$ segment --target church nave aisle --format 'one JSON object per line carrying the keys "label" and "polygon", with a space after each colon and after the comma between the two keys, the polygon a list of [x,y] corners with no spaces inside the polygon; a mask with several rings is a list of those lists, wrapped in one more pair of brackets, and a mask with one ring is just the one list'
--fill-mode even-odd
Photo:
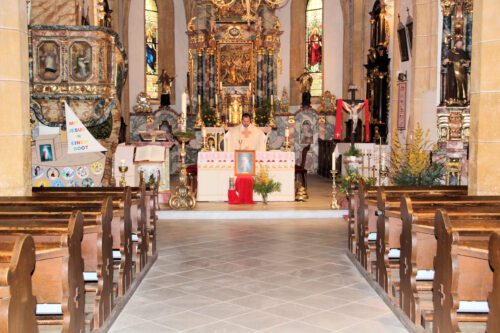
{"label": "church nave aisle", "polygon": [[346,256],[346,223],[341,220],[313,219],[309,220],[207,221],[160,221],[158,231],[159,258],[112,327],[110,332],[359,332],[402,333],[407,331],[359,273]]}

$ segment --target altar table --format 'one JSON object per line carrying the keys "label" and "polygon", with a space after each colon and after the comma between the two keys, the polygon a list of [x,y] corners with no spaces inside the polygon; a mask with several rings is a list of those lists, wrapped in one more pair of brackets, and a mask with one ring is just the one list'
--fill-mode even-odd
{"label": "altar table", "polygon": [[[228,201],[229,178],[234,175],[234,152],[199,152],[197,163],[197,178],[198,182],[197,197],[198,201]],[[271,151],[269,152],[256,152],[256,172],[259,172],[261,167],[267,167],[269,174],[272,179],[281,183],[281,191],[271,193],[268,197],[268,201],[295,201],[295,154],[292,152]],[[262,201],[261,195],[254,193],[253,199],[256,201]]]}

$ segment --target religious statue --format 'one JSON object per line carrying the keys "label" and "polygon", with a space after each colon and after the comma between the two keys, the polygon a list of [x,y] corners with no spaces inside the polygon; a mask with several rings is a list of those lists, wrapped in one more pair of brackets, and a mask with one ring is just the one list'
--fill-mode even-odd
{"label": "religious statue", "polygon": [[466,105],[468,102],[468,69],[470,65],[470,59],[468,53],[463,48],[463,42],[459,38],[455,43],[454,47],[450,49],[443,60],[443,64],[447,69],[446,79],[445,100],[447,104],[451,104]]}
{"label": "religious statue", "polygon": [[321,64],[322,60],[322,43],[321,38],[318,27],[314,27],[309,38],[308,49],[308,56],[309,66],[312,68],[317,67],[318,70]]}
{"label": "religious statue", "polygon": [[295,80],[300,83],[301,87],[302,97],[302,106],[310,106],[311,104],[311,96],[310,92],[313,80],[312,76],[311,75],[308,71],[304,66],[304,72]]}
{"label": "religious statue", "polygon": [[161,94],[161,101],[160,105],[162,106],[166,106],[170,105],[170,101],[171,87],[173,81],[174,81],[175,77],[170,77],[167,73],[165,69],[163,69],[161,74],[157,82],[160,86],[159,85],[159,90]]}
{"label": "religious statue", "polygon": [[243,110],[240,98],[236,91],[234,91],[231,97],[231,101],[229,107],[229,124],[238,124],[238,123],[242,116],[242,112]]}

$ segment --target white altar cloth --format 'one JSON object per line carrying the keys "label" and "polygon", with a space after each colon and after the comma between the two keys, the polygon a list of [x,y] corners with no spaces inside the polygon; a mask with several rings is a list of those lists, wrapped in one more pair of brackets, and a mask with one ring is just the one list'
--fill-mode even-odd
{"label": "white altar cloth", "polygon": [[[234,175],[234,152],[199,152],[197,163],[197,178],[198,182],[197,197],[197,201],[227,201],[228,197],[227,193],[229,186],[229,178]],[[269,152],[256,152],[256,172],[259,172],[261,165],[268,168],[270,177],[274,180],[281,183],[281,191],[270,194],[267,201],[295,201],[295,154],[292,152],[271,151]],[[261,201],[262,197],[254,192],[254,201]]]}

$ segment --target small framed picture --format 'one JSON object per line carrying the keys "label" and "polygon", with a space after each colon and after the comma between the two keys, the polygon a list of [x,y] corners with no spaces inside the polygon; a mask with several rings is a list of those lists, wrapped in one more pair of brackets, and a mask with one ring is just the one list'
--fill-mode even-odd
{"label": "small framed picture", "polygon": [[236,150],[234,159],[235,163],[235,176],[255,176],[255,150]]}
{"label": "small framed picture", "polygon": [[39,150],[40,158],[41,162],[49,162],[54,160],[52,146],[51,144],[40,144],[39,146]]}

